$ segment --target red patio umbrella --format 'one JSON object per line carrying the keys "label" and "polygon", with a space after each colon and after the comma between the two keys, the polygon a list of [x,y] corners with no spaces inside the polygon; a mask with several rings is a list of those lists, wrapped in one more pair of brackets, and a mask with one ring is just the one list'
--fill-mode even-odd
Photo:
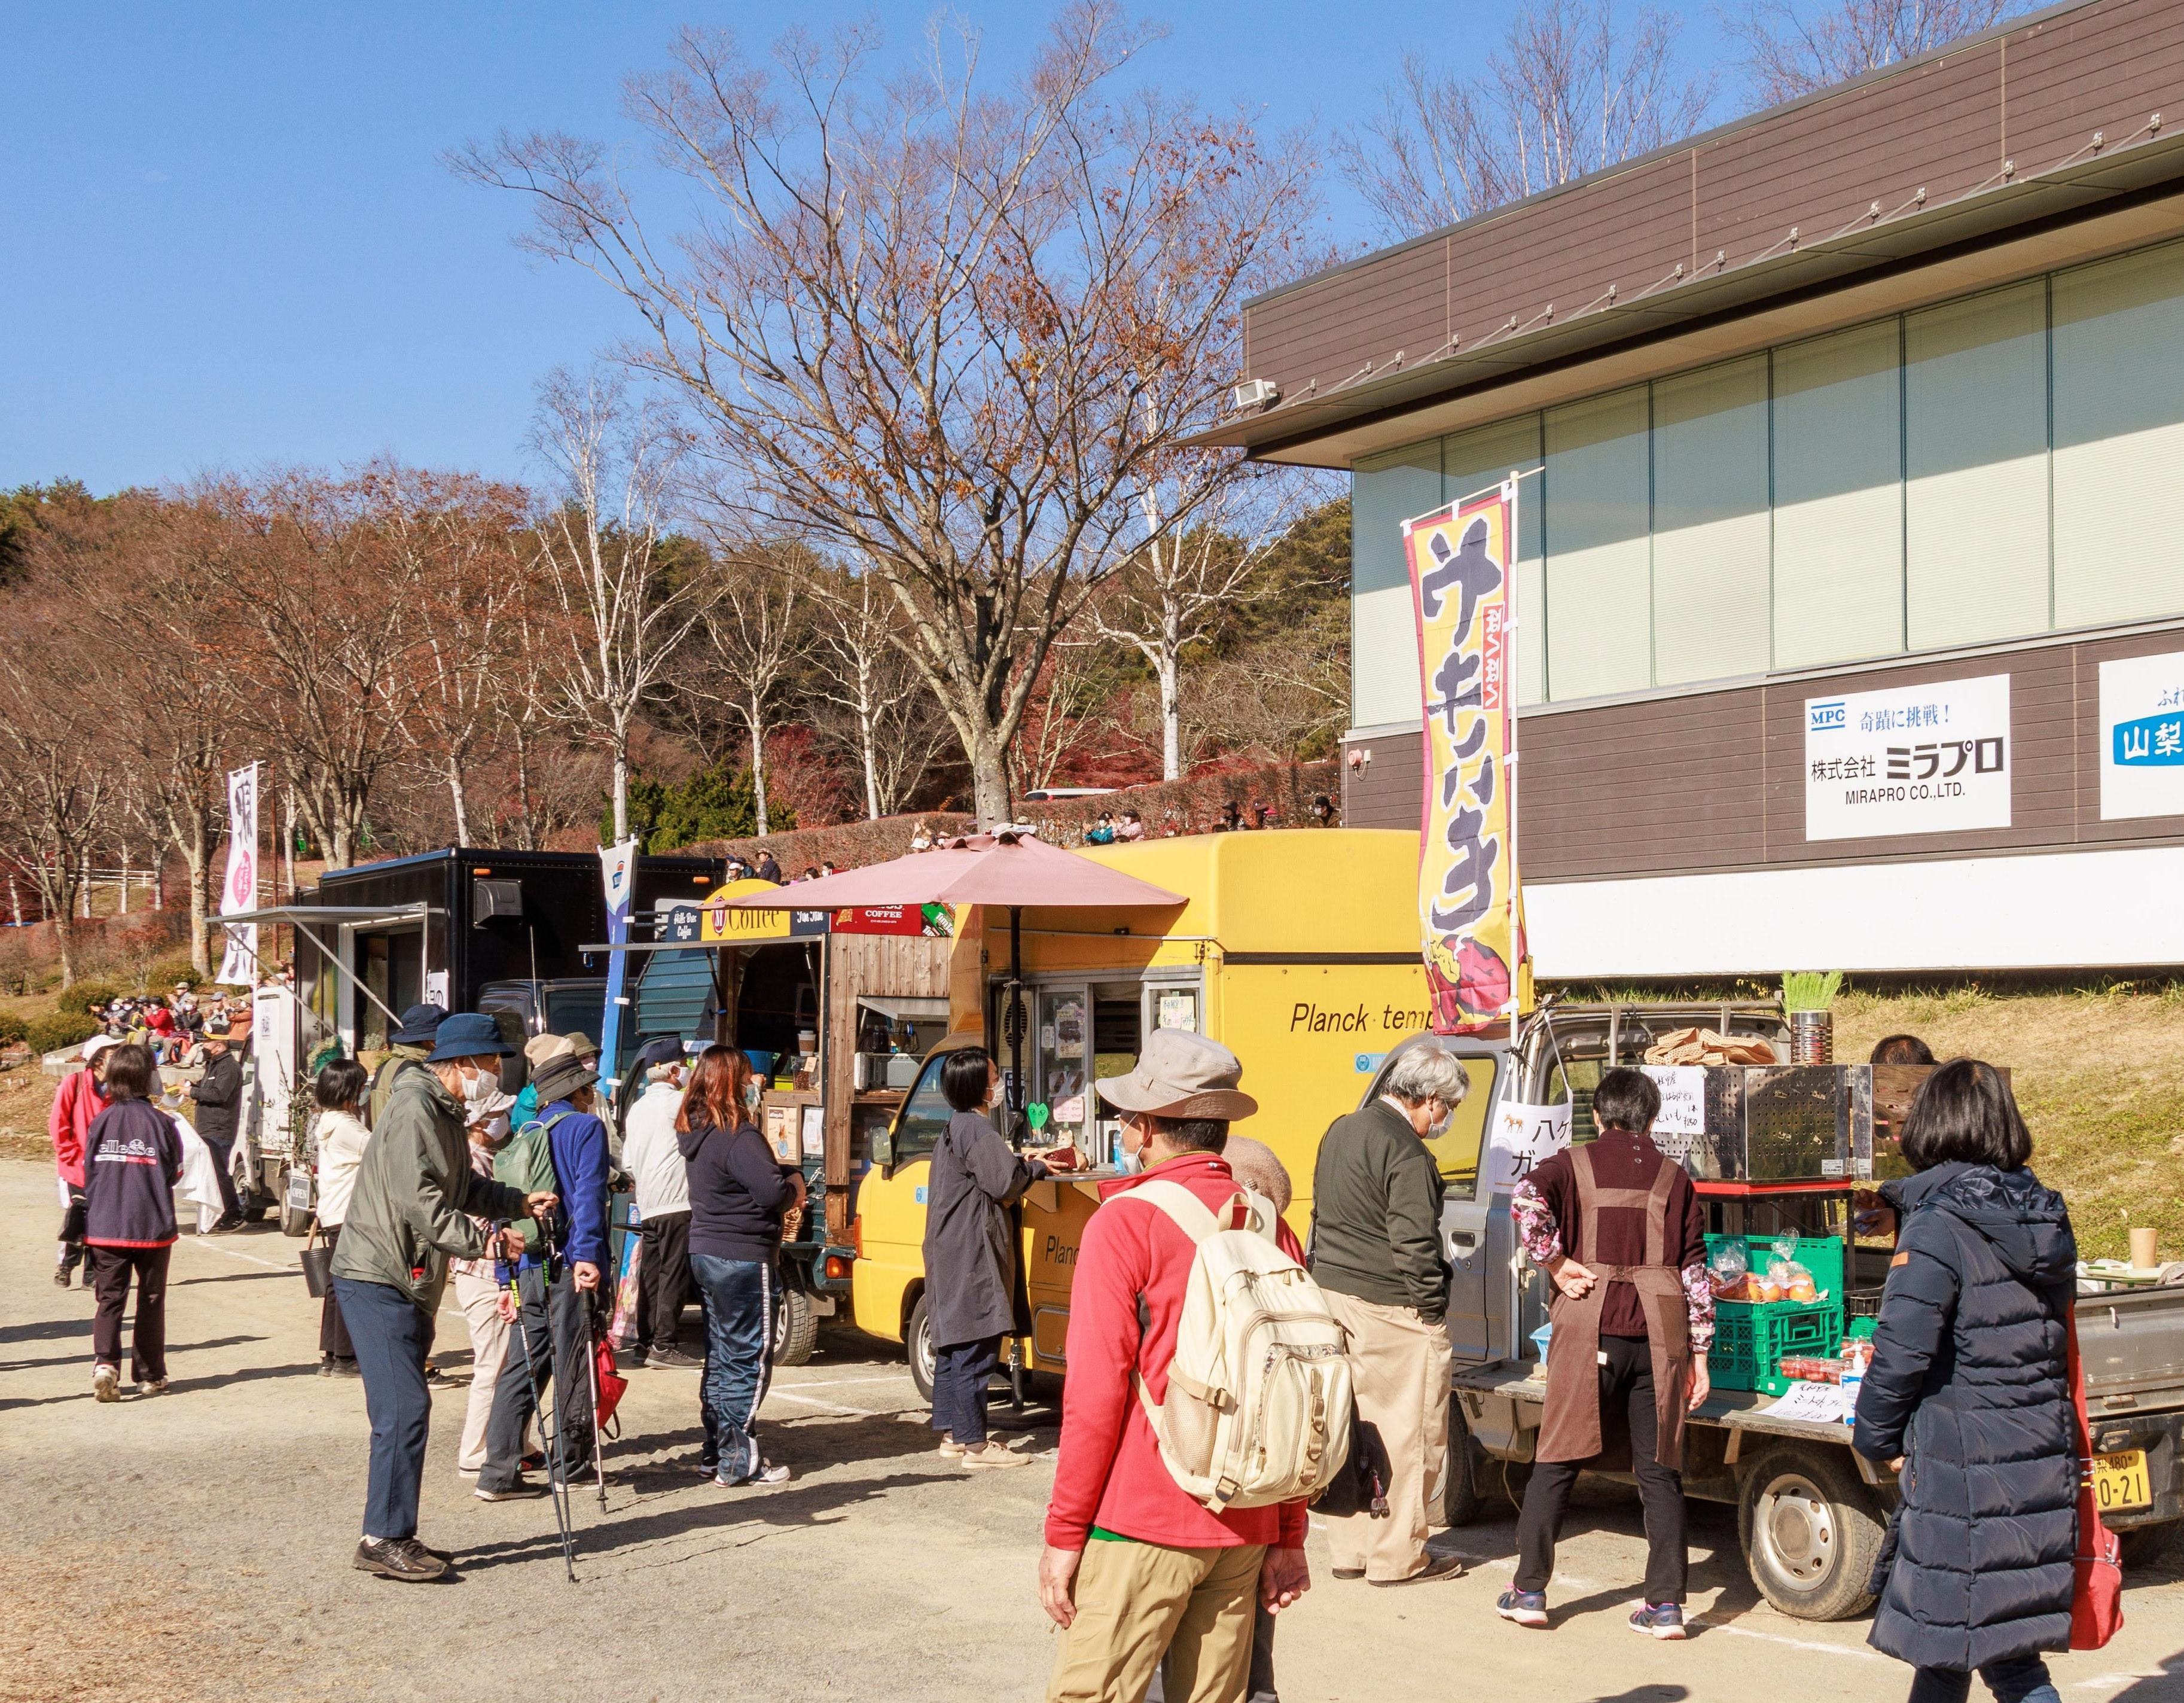
{"label": "red patio umbrella", "polygon": [[1028,835],[1005,831],[939,842],[932,849],[864,868],[723,902],[739,908],[820,910],[933,903],[1006,907],[1010,917],[1009,1033],[1012,1112],[1021,1112],[1022,1092],[1020,918],[1022,907],[1162,907],[1182,906],[1185,897]]}

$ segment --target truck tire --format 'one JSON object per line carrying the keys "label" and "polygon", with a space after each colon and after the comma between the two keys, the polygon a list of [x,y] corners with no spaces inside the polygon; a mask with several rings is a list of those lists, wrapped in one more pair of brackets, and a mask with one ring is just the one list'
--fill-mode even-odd
{"label": "truck tire", "polygon": [[2169,1550],[2179,1530],[2179,1522],[2170,1522],[2139,1527],[2119,1533],[2122,1565],[2127,1572],[2153,1566]]}
{"label": "truck tire", "polygon": [[1823,1621],[1842,1619],[1861,1613],[1875,1600],[1866,1586],[1885,1531],[1874,1499],[1840,1450],[1792,1443],[1765,1450],[1740,1474],[1739,1541],[1754,1584],[1774,1608],[1795,1618]]}
{"label": "truck tire", "polygon": [[308,1234],[314,1214],[309,1210],[297,1210],[288,1203],[289,1188],[289,1173],[284,1169],[280,1176],[278,1190],[280,1229],[284,1235],[292,1237],[303,1237]]}
{"label": "truck tire", "polygon": [[773,1321],[772,1365],[785,1366],[800,1365],[810,1361],[816,1345],[819,1320],[811,1296],[802,1290],[785,1286],[781,1289]]}
{"label": "truck tire", "polygon": [[1459,1399],[1452,1398],[1451,1402],[1445,1485],[1445,1518],[1449,1527],[1466,1527],[1476,1521],[1481,1505],[1479,1461]]}
{"label": "truck tire", "polygon": [[935,1374],[935,1346],[932,1340],[926,1298],[921,1293],[914,1304],[905,1325],[904,1338],[911,1374],[920,1397],[929,1404],[933,1394]]}

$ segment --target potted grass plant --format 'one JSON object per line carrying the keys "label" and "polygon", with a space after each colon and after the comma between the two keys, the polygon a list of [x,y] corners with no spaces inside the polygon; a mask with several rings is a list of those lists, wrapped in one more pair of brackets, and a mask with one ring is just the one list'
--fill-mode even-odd
{"label": "potted grass plant", "polygon": [[1791,1063],[1798,1065],[1829,1064],[1833,1063],[1832,1007],[1843,982],[1842,972],[1786,972],[1783,980],[1782,1003],[1791,1027]]}

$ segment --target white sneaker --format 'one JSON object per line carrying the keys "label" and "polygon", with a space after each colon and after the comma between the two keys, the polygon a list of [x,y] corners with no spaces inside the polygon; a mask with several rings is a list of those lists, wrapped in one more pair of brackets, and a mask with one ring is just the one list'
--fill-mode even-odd
{"label": "white sneaker", "polygon": [[97,1401],[103,1403],[113,1403],[120,1399],[120,1382],[118,1368],[103,1365],[96,1366],[94,1376],[94,1395]]}
{"label": "white sneaker", "polygon": [[963,1465],[969,1467],[993,1467],[1004,1468],[1026,1466],[1032,1464],[1033,1457],[1013,1451],[998,1439],[991,1438],[979,1448],[967,1449],[962,1457]]}

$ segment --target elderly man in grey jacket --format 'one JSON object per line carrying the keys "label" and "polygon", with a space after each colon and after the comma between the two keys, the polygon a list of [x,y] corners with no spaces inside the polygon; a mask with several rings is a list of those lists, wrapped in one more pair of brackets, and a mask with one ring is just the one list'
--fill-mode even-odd
{"label": "elderly man in grey jacket", "polygon": [[1440,1134],[1468,1091],[1462,1063],[1435,1045],[1415,1044],[1399,1056],[1373,1104],[1334,1121],[1322,1142],[1315,1169],[1310,1270],[1349,1337],[1358,1417],[1377,1428],[1391,1464],[1389,1519],[1351,1516],[1328,1521],[1332,1575],[1384,1586],[1455,1576],[1463,1571],[1459,1559],[1426,1551],[1429,1527],[1441,1522],[1453,1354],[1445,1321],[1452,1272],[1440,1231],[1444,1187],[1429,1140]]}
{"label": "elderly man in grey jacket", "polygon": [[[465,1100],[498,1088],[501,1057],[509,1051],[489,1016],[460,1013],[441,1022],[423,1069],[399,1072],[361,1162],[332,1264],[335,1291],[363,1378],[372,1432],[366,1512],[354,1564],[360,1570],[409,1583],[435,1579],[447,1572],[448,1561],[415,1541],[417,1512],[431,1405],[424,1366],[451,1256],[476,1259],[491,1244],[473,1219],[549,1218],[556,1203],[552,1192],[526,1194],[475,1173],[467,1160]],[[510,1233],[510,1257],[521,1254],[521,1242]]]}

